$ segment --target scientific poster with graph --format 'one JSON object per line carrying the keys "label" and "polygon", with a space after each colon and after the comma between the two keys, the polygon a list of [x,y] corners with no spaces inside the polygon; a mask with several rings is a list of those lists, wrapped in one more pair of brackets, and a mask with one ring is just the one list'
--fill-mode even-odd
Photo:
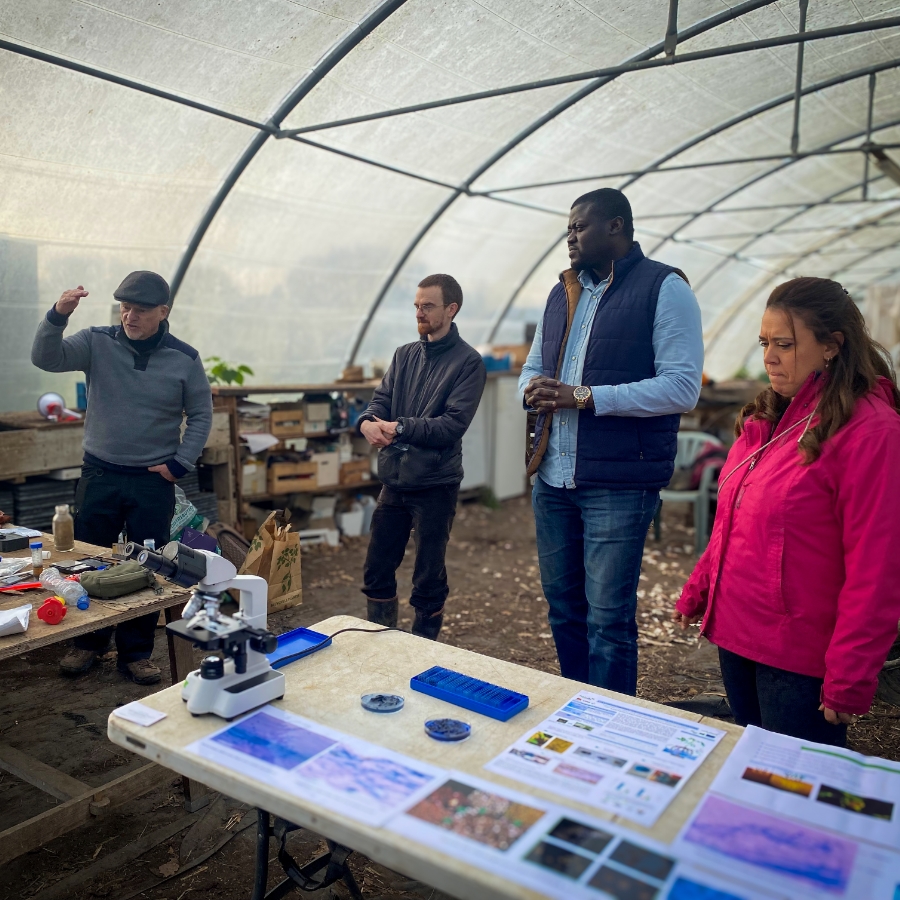
{"label": "scientific poster with graph", "polygon": [[726,733],[702,724],[611,699],[591,692],[579,692],[564,706],[524,735],[484,767],[488,770],[632,819],[647,827],[653,824]]}
{"label": "scientific poster with graph", "polygon": [[269,705],[188,746],[187,751],[249,777],[373,826],[381,825],[386,819],[435,787],[446,774],[441,769],[341,733]]}
{"label": "scientific poster with graph", "polygon": [[681,861],[671,849],[616,825],[536,800],[532,797],[459,772],[450,772],[442,784],[389,821],[388,828],[416,842],[536,891],[545,896],[569,900],[787,900],[787,896],[731,879]]}
{"label": "scientific poster with graph", "polygon": [[900,848],[900,763],[865,756],[850,750],[800,740],[749,726],[719,772],[711,787],[714,792],[811,823],[893,848]]}

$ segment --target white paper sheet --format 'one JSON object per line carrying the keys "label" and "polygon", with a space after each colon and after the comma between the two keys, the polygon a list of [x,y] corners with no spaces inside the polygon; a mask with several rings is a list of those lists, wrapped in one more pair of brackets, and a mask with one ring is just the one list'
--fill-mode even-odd
{"label": "white paper sheet", "polygon": [[562,900],[607,900],[611,897],[634,900],[770,900],[779,895],[730,882],[681,863],[671,849],[605,821],[575,813],[461,772],[451,772],[442,784],[389,821],[388,828],[401,835],[550,897]]}
{"label": "white paper sheet", "polygon": [[267,706],[185,748],[190,752],[295,796],[318,803],[334,811],[373,826],[381,825],[387,818],[436,786],[445,775],[443,770],[346,735],[277,708]]}
{"label": "white paper sheet", "polygon": [[32,605],[29,603],[12,609],[0,611],[0,636],[6,636],[26,632],[28,625]]}
{"label": "white paper sheet", "polygon": [[280,439],[269,433],[262,433],[242,432],[239,437],[248,444],[249,454],[253,455],[261,452],[279,443]]}
{"label": "white paper sheet", "polygon": [[721,730],[604,697],[591,692],[581,692],[535,729],[531,729],[484,767],[488,770],[624,816],[646,826],[652,825],[724,735]]}
{"label": "white paper sheet", "polygon": [[26,537],[41,537],[43,532],[25,527],[7,526],[0,528],[0,534],[15,535]]}
{"label": "white paper sheet", "polygon": [[711,787],[714,792],[795,818],[893,848],[900,848],[900,763],[864,756],[852,751],[801,740],[749,726],[719,772]]}
{"label": "white paper sheet", "polygon": [[141,726],[147,727],[167,717],[166,714],[151,708],[137,701],[134,701],[112,711],[116,716]]}
{"label": "white paper sheet", "polygon": [[900,894],[900,855],[884,848],[799,822],[709,793],[701,801],[672,847],[682,858],[749,883],[768,887],[778,895],[792,898],[845,898],[849,900],[895,900]]}

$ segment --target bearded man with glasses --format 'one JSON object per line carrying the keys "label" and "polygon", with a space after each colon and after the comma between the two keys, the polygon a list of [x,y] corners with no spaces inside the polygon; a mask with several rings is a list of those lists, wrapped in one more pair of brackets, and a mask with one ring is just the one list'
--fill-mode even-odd
{"label": "bearded man with glasses", "polygon": [[398,616],[396,571],[403,559],[410,534],[414,530],[416,556],[410,605],[416,610],[412,633],[435,641],[442,625],[444,604],[449,593],[445,557],[462,477],[462,439],[475,414],[485,385],[487,371],[479,353],[461,339],[454,320],[464,301],[459,283],[448,274],[429,275],[419,283],[414,303],[420,340],[397,348],[390,366],[357,427],[370,444],[379,448],[378,473],[383,485],[373,517],[362,591],[367,598],[367,618],[371,622],[396,628]]}

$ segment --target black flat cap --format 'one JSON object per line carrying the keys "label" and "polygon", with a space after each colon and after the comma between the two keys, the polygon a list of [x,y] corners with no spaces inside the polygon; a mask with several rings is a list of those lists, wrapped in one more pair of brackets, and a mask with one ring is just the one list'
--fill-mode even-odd
{"label": "black flat cap", "polygon": [[114,298],[118,300],[150,307],[156,307],[162,305],[168,305],[170,297],[169,287],[166,281],[158,274],[148,271],[136,271],[129,274],[114,292]]}

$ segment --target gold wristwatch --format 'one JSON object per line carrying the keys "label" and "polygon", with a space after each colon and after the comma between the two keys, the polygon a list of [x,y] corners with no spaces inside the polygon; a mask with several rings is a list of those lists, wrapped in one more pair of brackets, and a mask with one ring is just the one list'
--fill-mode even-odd
{"label": "gold wristwatch", "polygon": [[573,394],[576,403],[576,407],[579,411],[585,409],[588,400],[591,396],[591,388],[584,386],[579,386],[574,389]]}

